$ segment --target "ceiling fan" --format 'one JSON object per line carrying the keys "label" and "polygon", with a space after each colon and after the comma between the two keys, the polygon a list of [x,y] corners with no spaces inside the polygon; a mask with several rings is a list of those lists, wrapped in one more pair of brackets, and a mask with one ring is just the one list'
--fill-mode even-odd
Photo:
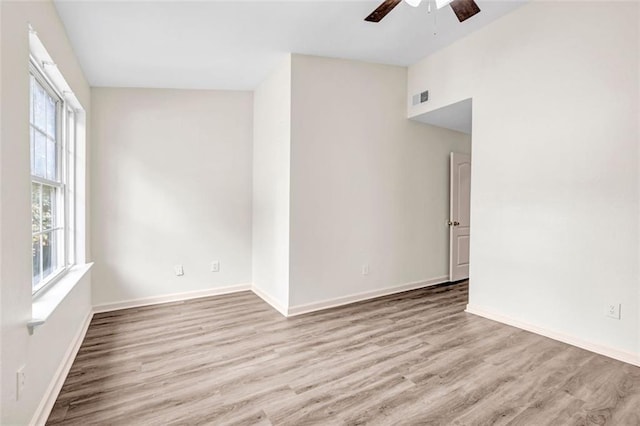
{"label": "ceiling fan", "polygon": [[[474,0],[435,0],[437,9],[439,9],[449,4],[460,22],[462,22],[480,12],[480,9]],[[384,0],[372,13],[365,18],[365,21],[374,22],[378,22],[381,20],[403,0]],[[409,5],[416,7],[420,4],[421,0],[405,0]]]}

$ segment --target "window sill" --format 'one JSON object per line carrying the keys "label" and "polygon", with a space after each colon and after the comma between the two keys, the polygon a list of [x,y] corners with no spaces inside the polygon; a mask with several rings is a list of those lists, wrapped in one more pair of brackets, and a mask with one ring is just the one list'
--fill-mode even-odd
{"label": "window sill", "polygon": [[51,315],[67,296],[75,287],[92,267],[93,263],[87,263],[89,264],[77,265],[72,268],[50,288],[35,297],[32,306],[32,318],[27,324],[30,334],[33,334],[34,329],[45,323]]}

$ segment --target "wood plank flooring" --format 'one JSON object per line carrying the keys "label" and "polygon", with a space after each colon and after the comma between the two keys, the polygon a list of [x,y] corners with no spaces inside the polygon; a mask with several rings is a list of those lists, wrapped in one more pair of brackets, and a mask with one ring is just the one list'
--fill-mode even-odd
{"label": "wood plank flooring", "polygon": [[468,287],[466,283],[422,289],[292,318],[284,318],[251,292],[96,314],[47,423],[51,425],[73,424],[146,425],[184,424],[267,425],[394,425],[398,424],[469,425],[507,424],[518,425],[585,425],[589,424],[640,425],[640,369],[608,358],[463,312],[467,302]]}

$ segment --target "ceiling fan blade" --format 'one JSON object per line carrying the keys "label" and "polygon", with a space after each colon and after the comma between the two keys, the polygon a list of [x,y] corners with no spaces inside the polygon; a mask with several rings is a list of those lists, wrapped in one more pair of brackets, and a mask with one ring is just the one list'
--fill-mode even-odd
{"label": "ceiling fan blade", "polygon": [[453,0],[450,5],[457,17],[460,22],[462,22],[480,12],[481,10],[474,0]]}
{"label": "ceiling fan blade", "polygon": [[374,22],[378,22],[382,19],[403,0],[386,0],[381,4],[369,15],[365,19],[365,21]]}

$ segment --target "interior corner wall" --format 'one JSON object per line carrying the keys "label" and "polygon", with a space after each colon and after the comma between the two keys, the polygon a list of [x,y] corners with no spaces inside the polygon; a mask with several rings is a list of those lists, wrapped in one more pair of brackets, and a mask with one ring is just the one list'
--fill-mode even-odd
{"label": "interior corner wall", "polygon": [[[638,70],[637,74],[638,82],[637,91],[638,95],[636,99],[636,108],[638,132],[638,142],[640,145],[640,6],[637,9],[637,39],[636,52],[638,60]],[[640,286],[639,284],[637,289],[638,295],[638,302],[639,312],[637,316],[638,318],[638,332],[637,355],[640,362]],[[638,188],[638,198],[640,201],[640,172],[638,176],[639,181]],[[640,243],[640,226],[638,226],[638,235],[637,239]],[[640,166],[640,149],[638,149],[638,163]],[[638,253],[638,262],[640,266],[640,247]]]}
{"label": "interior corner wall", "polygon": [[[93,297],[94,305],[100,305],[141,300],[239,285],[248,285],[251,281],[251,165],[252,97],[251,92],[192,90],[92,88],[93,123],[92,128],[92,251],[95,259]],[[183,264],[184,276],[176,276],[173,266]],[[211,261],[220,261],[220,272],[211,272]]]}
{"label": "interior corner wall", "polygon": [[289,303],[289,249],[290,168],[291,118],[291,55],[287,56],[254,92],[253,165],[253,285],[260,293],[281,311],[285,313]]}
{"label": "interior corner wall", "polygon": [[[290,307],[295,307],[378,294],[413,285],[448,281],[448,229],[446,222],[449,216],[449,155],[451,151],[470,153],[470,135],[407,120],[405,99],[407,80],[407,68],[354,61],[299,55],[292,55],[292,74]],[[369,275],[362,275],[363,265],[369,265]]]}
{"label": "interior corner wall", "polygon": [[[2,316],[0,313],[0,420],[1,422],[3,417],[2,415],[3,411],[2,406],[2,395],[1,372],[3,363],[2,360],[2,347],[3,335],[2,330],[4,330]],[[0,202],[0,308],[2,305],[2,242],[2,209],[3,204]],[[1,52],[2,46],[0,40],[0,100],[2,99],[2,87],[3,83],[2,78],[2,56]],[[2,164],[2,133],[0,129],[0,167]],[[2,34],[2,4],[0,4],[0,37]],[[2,200],[2,181],[3,177],[0,171],[0,201]],[[0,127],[2,124],[2,105],[0,101]]]}
{"label": "interior corner wall", "polygon": [[[1,1],[0,52],[2,97],[0,103],[0,183],[0,206],[2,206],[0,244],[1,325],[1,367],[0,404],[2,411],[1,424],[27,424],[31,422],[59,369],[69,348],[91,310],[91,278],[87,275],[65,299],[44,325],[35,330],[34,335],[29,335],[27,326],[32,314],[31,271],[31,229],[29,137],[29,40],[28,23],[32,25],[87,113],[90,108],[90,90],[70,45],[52,2],[48,1],[27,2],[15,1]],[[24,366],[26,385],[19,401],[16,394],[16,371]]]}
{"label": "interior corner wall", "polygon": [[[630,2],[581,2],[578,8],[574,2],[531,2],[409,68],[408,95],[429,89],[429,103],[408,109],[410,117],[472,96],[473,100],[473,140],[470,307],[589,343],[640,357],[639,280],[639,157],[638,152],[639,40],[638,3]],[[605,304],[622,302],[622,318],[618,321],[605,316]]]}

